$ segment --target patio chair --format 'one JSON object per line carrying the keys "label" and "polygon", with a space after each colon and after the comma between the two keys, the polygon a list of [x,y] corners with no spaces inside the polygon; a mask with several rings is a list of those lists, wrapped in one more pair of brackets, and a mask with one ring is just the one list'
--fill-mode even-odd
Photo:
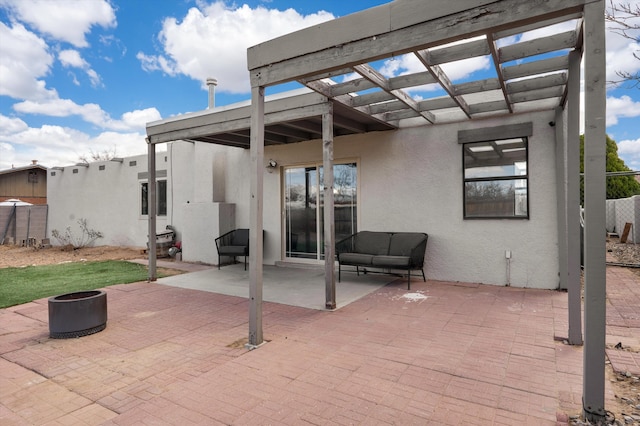
{"label": "patio chair", "polygon": [[220,269],[222,256],[226,256],[233,257],[235,262],[237,256],[244,256],[244,269],[246,272],[247,266],[247,257],[249,254],[249,229],[236,229],[231,231],[230,231],[215,239],[216,246],[218,254],[218,269]]}

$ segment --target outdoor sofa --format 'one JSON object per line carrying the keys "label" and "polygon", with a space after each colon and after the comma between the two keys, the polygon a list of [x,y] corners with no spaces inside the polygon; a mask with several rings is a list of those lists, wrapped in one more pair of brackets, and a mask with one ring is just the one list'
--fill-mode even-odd
{"label": "outdoor sofa", "polygon": [[423,268],[428,235],[424,233],[406,232],[388,232],[360,231],[336,243],[336,254],[339,266],[339,282],[341,278],[341,270],[343,265],[355,266],[358,276],[362,267],[365,273],[371,268],[381,269],[389,273],[394,270],[407,271],[408,279],[408,288],[410,290],[411,270],[421,270],[424,282],[426,279]]}

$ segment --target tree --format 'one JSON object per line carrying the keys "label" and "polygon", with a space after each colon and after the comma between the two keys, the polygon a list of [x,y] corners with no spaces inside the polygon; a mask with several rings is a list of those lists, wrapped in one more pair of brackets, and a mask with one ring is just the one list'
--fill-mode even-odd
{"label": "tree", "polygon": [[[624,176],[608,176],[606,180],[606,199],[612,199],[626,198],[635,195],[640,195],[640,184],[633,175],[628,175]],[[618,155],[617,146],[616,142],[607,135],[606,138],[606,172],[619,172],[632,171]],[[580,172],[584,174],[584,135],[580,135]],[[584,205],[584,182],[581,180],[581,205]]]}
{"label": "tree", "polygon": [[[637,32],[640,31],[640,4],[631,5],[631,2],[614,2],[614,0],[610,0],[610,7],[606,8],[605,13],[605,20],[611,24],[608,28],[610,31],[623,37],[638,42]],[[615,71],[620,80],[609,82],[617,85],[623,82],[631,82],[631,88],[640,87],[640,73],[633,74],[627,71]],[[635,51],[632,55],[638,60],[640,60],[640,51]]]}
{"label": "tree", "polygon": [[117,157],[116,146],[115,148],[115,144],[111,149],[105,149],[101,152],[97,152],[90,149],[89,155],[80,155],[79,160],[83,163],[87,164],[93,161],[108,161],[112,159]]}

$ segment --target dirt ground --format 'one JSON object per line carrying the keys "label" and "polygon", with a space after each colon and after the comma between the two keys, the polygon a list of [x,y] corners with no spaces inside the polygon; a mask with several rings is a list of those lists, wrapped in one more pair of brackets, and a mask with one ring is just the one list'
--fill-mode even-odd
{"label": "dirt ground", "polygon": [[23,247],[11,245],[0,245],[0,268],[11,267],[21,267],[35,265],[43,265],[82,261],[119,260],[141,259],[147,257],[142,252],[141,248],[103,246],[95,247],[86,247],[78,249],[64,249],[58,246],[54,247],[40,249],[32,247]]}
{"label": "dirt ground", "polygon": [[[632,376],[630,377],[622,373],[615,373],[608,360],[605,369],[605,380],[609,381],[615,394],[615,402],[612,404],[607,403],[605,409],[615,416],[616,425],[640,425],[640,421],[636,420],[640,417],[640,409],[636,408],[640,405],[640,382],[638,377]],[[578,425],[582,424],[576,421],[574,424]],[[631,347],[627,350],[634,350]],[[610,415],[608,419],[612,419]]]}

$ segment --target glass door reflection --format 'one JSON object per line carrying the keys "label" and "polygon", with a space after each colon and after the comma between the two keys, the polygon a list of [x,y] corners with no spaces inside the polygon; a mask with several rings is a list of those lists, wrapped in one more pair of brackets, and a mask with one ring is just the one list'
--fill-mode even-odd
{"label": "glass door reflection", "polygon": [[[285,228],[285,258],[322,260],[324,256],[324,221],[323,184],[322,186],[323,168],[319,165],[304,167],[285,168],[284,190]],[[355,163],[334,164],[334,203],[335,235],[336,241],[346,237],[357,231],[357,168]]]}

